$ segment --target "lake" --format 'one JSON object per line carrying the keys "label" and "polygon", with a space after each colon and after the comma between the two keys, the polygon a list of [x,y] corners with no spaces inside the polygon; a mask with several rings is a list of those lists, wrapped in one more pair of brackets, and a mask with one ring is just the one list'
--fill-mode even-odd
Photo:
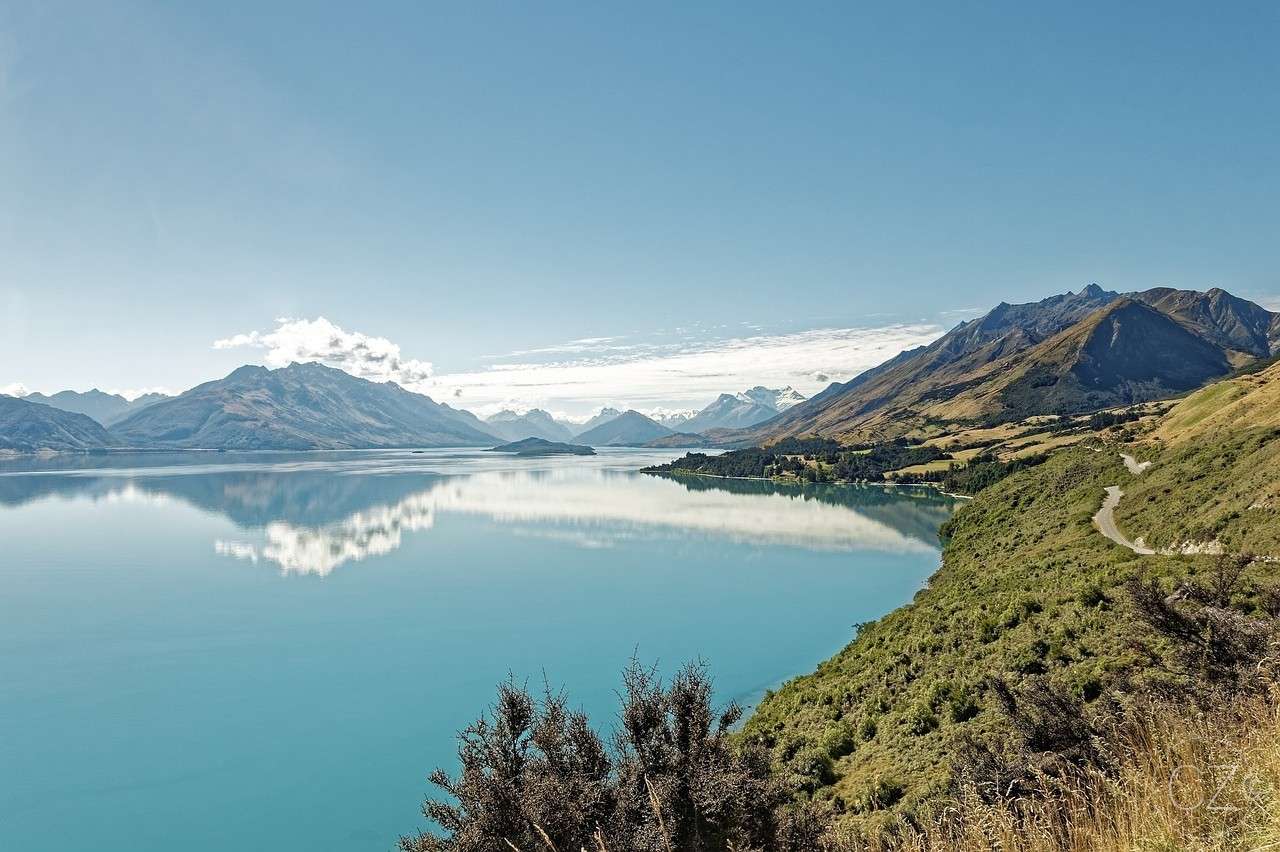
{"label": "lake", "polygon": [[455,767],[454,732],[476,718],[508,673],[539,688],[545,678],[607,729],[613,722],[620,671],[632,654],[667,671],[701,658],[714,674],[718,699],[752,703],[769,687],[811,669],[850,640],[854,626],[907,602],[939,564],[937,530],[957,502],[928,488],[779,486],[763,482],[652,477],[635,471],[681,453],[606,449],[597,456],[520,459],[477,451],[111,455],[0,462],[0,849],[30,852],[91,848],[97,852],[389,850],[398,836],[425,827],[419,811],[432,767]]}

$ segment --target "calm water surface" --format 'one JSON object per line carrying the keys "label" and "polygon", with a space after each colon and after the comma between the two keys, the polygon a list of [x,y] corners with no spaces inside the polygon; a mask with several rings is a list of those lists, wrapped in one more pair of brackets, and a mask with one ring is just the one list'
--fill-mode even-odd
{"label": "calm water surface", "polygon": [[522,460],[475,451],[171,455],[0,462],[0,850],[121,852],[233,850],[389,850],[398,836],[424,826],[417,813],[432,766],[455,766],[453,732],[473,719],[506,674],[561,686],[602,725],[612,724],[619,670],[633,653],[668,670],[700,656],[714,672],[720,700],[754,701],[765,688],[810,669],[849,640],[853,623],[878,617],[911,597],[938,564],[936,530],[956,504],[932,490],[842,487],[783,488],[757,482],[667,480],[634,472],[678,454],[619,450],[593,457]]}

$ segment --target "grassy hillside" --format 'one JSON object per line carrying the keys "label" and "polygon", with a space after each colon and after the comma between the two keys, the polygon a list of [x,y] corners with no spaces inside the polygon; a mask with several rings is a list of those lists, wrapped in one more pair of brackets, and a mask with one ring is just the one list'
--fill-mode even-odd
{"label": "grassy hillside", "polygon": [[948,757],[962,732],[989,730],[998,719],[984,698],[980,679],[989,674],[1051,672],[1090,699],[1098,695],[1109,671],[1128,662],[1112,610],[1118,587],[1136,568],[1134,557],[1096,534],[1090,522],[1104,485],[1119,478],[1123,469],[1115,457],[1083,450],[1065,451],[1040,467],[1000,482],[958,513],[946,530],[951,536],[943,566],[912,603],[859,630],[856,639],[812,674],[796,678],[765,699],[745,727],[746,736],[763,740],[791,776],[795,789],[835,802],[838,809],[866,813],[898,802],[910,806],[943,792],[949,777]]}
{"label": "grassy hillside", "polygon": [[1053,852],[1240,852],[1280,847],[1280,708],[1273,697],[1249,696],[1205,712],[1170,704],[1152,708],[1120,731],[1106,745],[1114,760],[1109,771],[1089,771],[1065,789],[1049,785],[1035,797],[1002,797],[988,802],[969,789],[921,828],[903,828],[896,836],[831,842],[826,852]]}
{"label": "grassy hillside", "polygon": [[[1057,451],[1045,462],[997,482],[959,512],[943,531],[949,536],[943,565],[912,603],[859,630],[855,639],[814,673],[790,681],[764,700],[745,726],[745,736],[767,746],[797,794],[829,802],[856,821],[875,823],[886,811],[909,812],[947,790],[953,758],[965,740],[1004,737],[1009,721],[992,700],[991,678],[1002,678],[1015,688],[1041,676],[1088,704],[1105,697],[1117,683],[1141,693],[1167,676],[1136,648],[1146,632],[1132,621],[1123,585],[1140,574],[1162,578],[1166,585],[1209,569],[1212,556],[1137,556],[1102,537],[1090,522],[1107,485],[1122,484],[1144,512],[1194,518],[1200,489],[1181,493],[1165,483],[1193,479],[1206,494],[1225,490],[1237,504],[1280,481],[1280,465],[1261,466],[1280,446],[1255,430],[1194,442],[1169,453],[1143,477],[1136,478],[1121,465],[1117,446],[1101,451],[1083,445]],[[1252,518],[1226,527],[1225,539],[1257,547],[1275,545],[1280,529],[1272,512],[1261,525]],[[1233,464],[1203,464],[1204,458],[1234,458]],[[1145,496],[1161,493],[1170,512]],[[1252,465],[1252,478],[1239,478]]]}
{"label": "grassy hillside", "polygon": [[1140,537],[1156,549],[1183,549],[1222,550],[1280,557],[1280,401],[1280,364],[1262,372],[1215,384],[1181,401],[1149,434],[1138,435],[1134,451],[1153,463],[1150,469],[1130,486],[1117,512],[1117,520],[1131,537]]}

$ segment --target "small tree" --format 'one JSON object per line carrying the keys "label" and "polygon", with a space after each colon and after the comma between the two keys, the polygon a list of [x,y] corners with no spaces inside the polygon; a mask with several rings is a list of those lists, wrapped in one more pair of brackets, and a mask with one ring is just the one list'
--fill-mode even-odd
{"label": "small tree", "polygon": [[460,774],[455,778],[438,769],[429,777],[452,801],[427,800],[422,811],[443,833],[401,838],[403,852],[477,852],[602,849],[613,852],[714,852],[757,849],[791,850],[790,838],[811,837],[815,816],[798,817],[780,810],[787,796],[770,778],[768,754],[754,746],[734,747],[728,731],[742,714],[735,704],[718,713],[713,709],[711,681],[701,666],[687,665],[665,687],[656,673],[633,660],[624,672],[620,724],[609,750],[582,713],[568,711],[565,696],[547,691],[539,701],[511,680],[499,686],[497,701],[487,714],[459,734]]}

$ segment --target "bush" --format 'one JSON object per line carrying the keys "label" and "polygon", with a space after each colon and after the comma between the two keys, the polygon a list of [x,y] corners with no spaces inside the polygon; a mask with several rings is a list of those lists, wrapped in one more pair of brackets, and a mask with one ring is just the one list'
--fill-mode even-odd
{"label": "bush", "polygon": [[834,779],[832,760],[828,753],[819,747],[808,747],[798,752],[786,765],[790,784],[795,789],[808,793],[812,793],[821,787],[831,783]]}
{"label": "bush", "polygon": [[976,716],[981,709],[969,690],[963,690],[953,695],[948,702],[948,714],[952,722],[961,723],[968,721]]}
{"label": "bush", "polygon": [[856,741],[852,730],[846,724],[841,724],[829,729],[823,734],[820,744],[824,751],[833,759],[838,759],[853,752],[856,747]]}
{"label": "bush", "polygon": [[[619,729],[609,749],[581,713],[568,711],[566,697],[548,692],[539,700],[511,681],[500,686],[494,707],[459,735],[460,774],[455,778],[438,769],[429,779],[447,795],[447,801],[427,800],[422,813],[443,831],[400,839],[403,852],[489,852],[496,849],[589,849],[634,850],[695,849],[717,852],[746,848],[779,848],[777,814],[787,795],[770,776],[768,755],[756,747],[732,748],[728,732],[741,713],[733,704],[718,715],[711,706],[711,682],[701,667],[687,666],[665,688],[654,672],[633,662],[625,671]],[[813,747],[796,754],[792,767],[814,786],[831,781],[830,757]]]}
{"label": "bush", "polygon": [[909,713],[906,721],[909,732],[913,735],[920,736],[936,730],[939,724],[939,720],[933,711],[928,706],[918,706]]}
{"label": "bush", "polygon": [[853,804],[855,810],[866,812],[881,810],[891,807],[899,802],[905,794],[906,790],[905,786],[897,779],[881,777],[877,779],[866,788],[857,798]]}
{"label": "bush", "polygon": [[861,740],[865,742],[874,739],[877,733],[878,726],[877,717],[869,715],[862,719],[858,728],[858,735]]}

